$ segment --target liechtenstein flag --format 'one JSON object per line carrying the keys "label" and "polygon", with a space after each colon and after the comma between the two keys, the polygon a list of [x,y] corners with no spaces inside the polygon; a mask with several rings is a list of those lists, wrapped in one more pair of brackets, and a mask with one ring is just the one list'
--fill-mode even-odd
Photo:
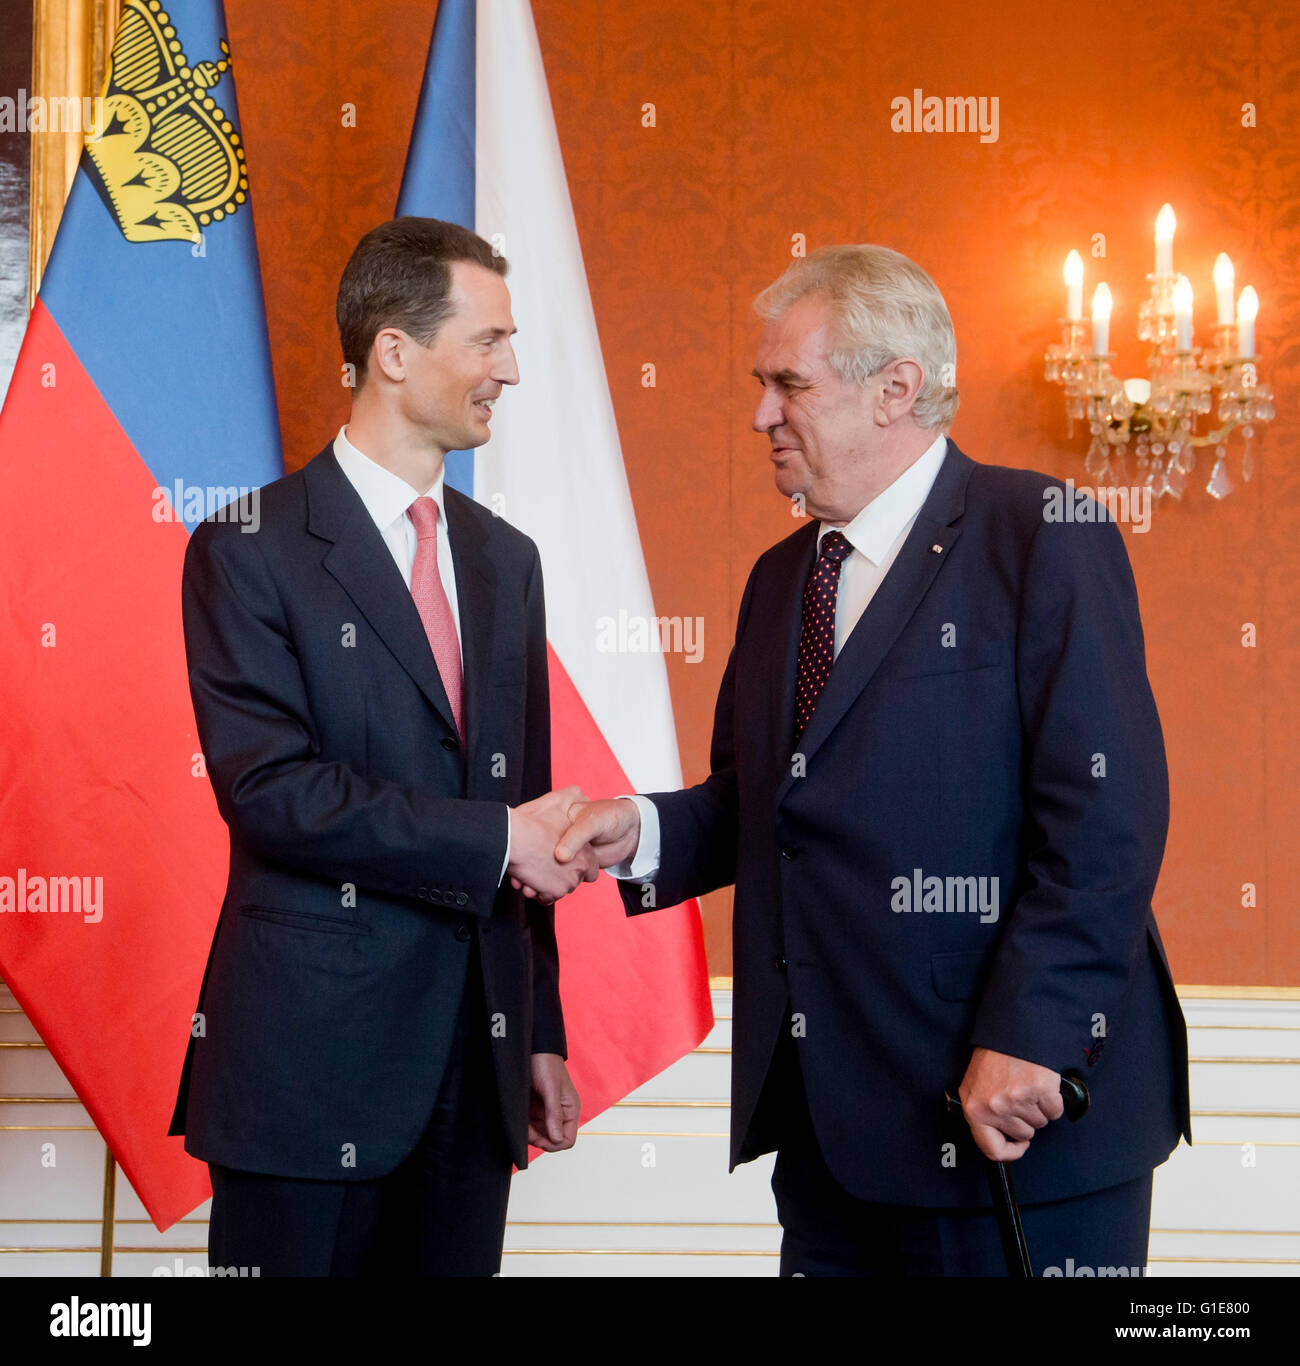
{"label": "liechtenstein flag", "polygon": [[[447,479],[530,535],[539,546],[545,576],[555,786],[578,783],[590,797],[677,788],[681,775],[663,654],[612,652],[618,624],[655,617],[541,56],[528,0],[440,0],[397,213],[443,218],[474,229],[507,257],[520,382],[504,394],[494,410],[492,440],[484,447],[448,457]],[[695,1047],[713,1024],[698,904],[628,919],[612,881],[603,876],[557,904],[560,983],[573,1074],[585,1122]]]}
{"label": "liechtenstein flag", "polygon": [[160,1229],[189,1212],[208,1195],[207,1170],[166,1133],[187,1043],[184,1026],[193,1009],[225,882],[227,843],[199,750],[186,677],[180,606],[182,562],[190,526],[234,498],[281,475],[282,461],[245,162],[221,0],[124,0],[98,127],[89,135],[0,418],[0,679],[0,973],[52,1052]]}

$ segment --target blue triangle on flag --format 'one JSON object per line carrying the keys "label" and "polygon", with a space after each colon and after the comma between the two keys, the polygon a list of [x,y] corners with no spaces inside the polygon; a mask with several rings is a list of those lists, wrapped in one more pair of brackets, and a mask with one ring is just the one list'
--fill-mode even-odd
{"label": "blue triangle on flag", "polygon": [[[434,217],[475,230],[476,79],[476,0],[440,0],[397,205],[397,216]],[[446,483],[473,498],[473,451],[448,451],[444,466]]]}

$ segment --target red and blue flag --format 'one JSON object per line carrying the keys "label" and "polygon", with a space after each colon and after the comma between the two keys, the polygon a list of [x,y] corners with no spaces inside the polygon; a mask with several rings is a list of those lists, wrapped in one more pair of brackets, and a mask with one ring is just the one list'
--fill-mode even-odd
{"label": "red and blue flag", "polygon": [[281,450],[245,158],[221,0],[124,0],[97,127],[89,134],[0,417],[0,652],[0,973],[44,1040],[160,1229],[207,1198],[207,1171],[167,1132],[193,1007],[225,884],[227,842],[199,751],[186,675],[179,595],[188,530],[209,513],[282,474]]}

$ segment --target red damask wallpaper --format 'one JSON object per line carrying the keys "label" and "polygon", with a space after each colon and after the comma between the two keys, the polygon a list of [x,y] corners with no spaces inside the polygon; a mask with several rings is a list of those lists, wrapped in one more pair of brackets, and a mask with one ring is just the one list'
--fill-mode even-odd
{"label": "red damask wallpaper", "polygon": [[[1138,9],[1107,2],[1061,16],[1021,0],[986,8],[940,0],[905,12],[876,0],[758,0],[704,5],[688,0],[535,0],[534,7],[657,611],[705,618],[706,655],[697,665],[668,657],[684,769],[690,782],[705,774],[712,709],[743,584],[756,554],[790,530],[789,506],[772,490],[764,440],[751,432],[752,295],[785,267],[793,242],[882,241],[918,259],[945,292],[957,327],[962,408],[952,435],[973,458],[1085,479],[1081,441],[1067,442],[1060,392],[1043,379],[1042,358],[1063,308],[1061,265],[1071,246],[1085,254],[1088,293],[1104,277],[1116,297],[1111,339],[1123,374],[1140,374],[1145,356],[1135,332],[1157,209],[1168,199],[1179,213],[1175,260],[1196,286],[1198,339],[1209,340],[1212,260],[1224,250],[1260,296],[1261,378],[1277,390],[1278,418],[1263,434],[1255,479],[1218,506],[1204,494],[1205,453],[1182,505],[1158,505],[1147,534],[1125,529],[1143,606],[1151,673],[1169,750],[1174,815],[1156,909],[1179,983],[1300,986],[1300,734],[1294,682],[1300,663],[1300,464],[1295,460],[1300,349],[1300,165],[1300,12],[1154,0]],[[317,452],[346,416],[332,312],[337,277],[358,235],[392,214],[435,7],[429,0],[391,0],[384,6],[226,0],[252,181],[286,451],[295,467]],[[894,132],[890,102],[919,89],[926,95],[998,98],[997,136]],[[730,972],[729,899],[720,893],[705,904],[711,970]],[[643,363],[657,366],[657,388],[641,387]],[[1104,234],[1105,260],[1088,255],[1095,234]],[[1257,645],[1242,647],[1244,624],[1255,625]]]}

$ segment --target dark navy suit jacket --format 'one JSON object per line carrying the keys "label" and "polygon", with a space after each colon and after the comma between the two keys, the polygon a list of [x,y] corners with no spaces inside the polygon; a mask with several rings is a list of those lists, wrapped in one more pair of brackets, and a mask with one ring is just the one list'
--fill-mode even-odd
{"label": "dark navy suit jacket", "polygon": [[[1136,589],[1117,525],[1046,521],[1044,491],[1060,482],[1032,472],[975,464],[950,441],[937,478],[895,562],[843,647],[795,754],[793,708],[802,592],[814,562],[818,523],[810,522],[758,559],[742,597],[734,645],[718,697],[709,778],[696,788],[653,796],[661,821],[661,865],[652,888],[622,884],[628,912],[670,905],[735,882],[732,1166],[772,1146],[750,1124],[780,1030],[793,1029],[814,1127],[827,1164],[841,1185],[863,1200],[934,1207],[987,1204],[986,1187],[968,1139],[944,1120],[943,1091],[960,1083],[975,1045],[1085,1076],[1093,1108],[1076,1126],[1063,1119],[1038,1132],[1014,1173],[1022,1201],[1056,1200],[1132,1179],[1162,1162],[1189,1128],[1185,1028],[1150,905],[1168,829],[1167,774],[1161,729],[1147,678]],[[980,888],[967,880],[998,897],[998,918],[959,907]],[[932,877],[944,878],[944,899],[913,896]]]}
{"label": "dark navy suit jacket", "polygon": [[474,935],[478,936],[502,1113],[514,1162],[526,1166],[530,1054],[565,1051],[552,912],[499,885],[507,843],[507,808],[550,788],[549,709],[542,573],[532,541],[451,488],[444,491],[463,645],[467,746],[462,749],[429,644],[410,592],[363,503],[327,447],[303,469],[260,490],[260,530],[210,520],[195,528],[186,553],[182,597],[189,678],[203,754],[230,840],[229,880],[203,983],[172,1125],[194,1156],[229,1167],[299,1178],[366,1180],[392,1171],[415,1146],[431,1114],[454,1031]]}

